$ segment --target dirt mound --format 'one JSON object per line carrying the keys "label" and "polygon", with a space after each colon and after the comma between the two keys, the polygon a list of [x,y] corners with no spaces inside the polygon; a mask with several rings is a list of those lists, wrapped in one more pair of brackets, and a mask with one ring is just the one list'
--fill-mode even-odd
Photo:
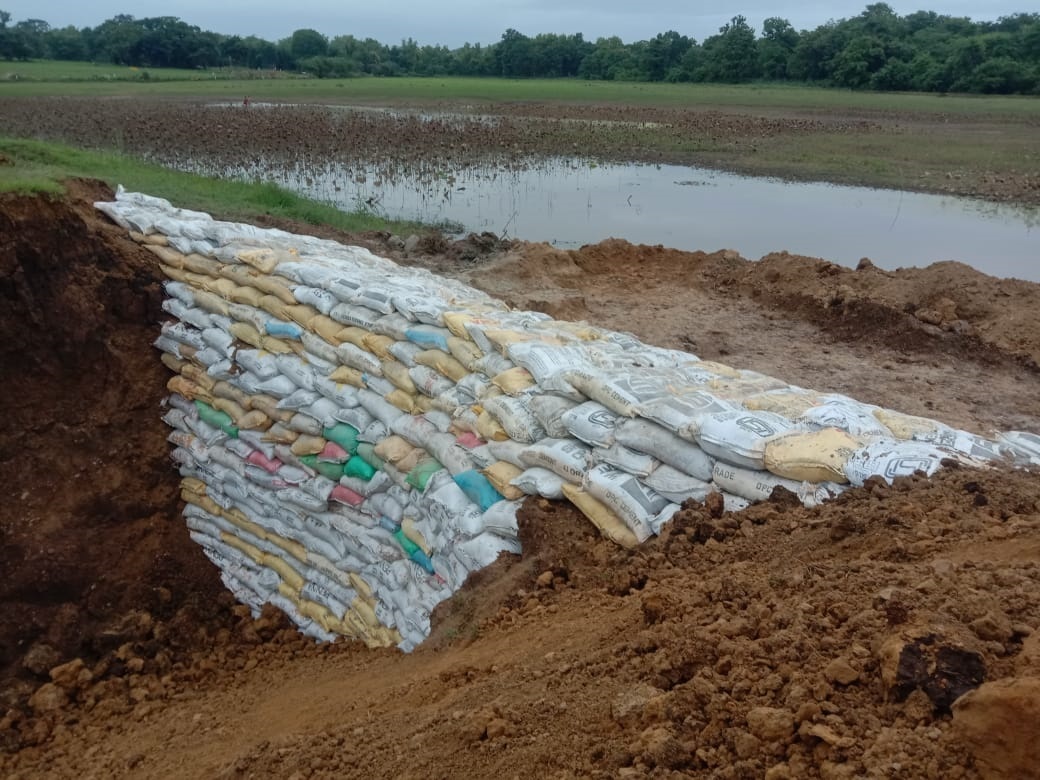
{"label": "dirt mound", "polygon": [[151,636],[153,623],[180,616],[194,627],[182,638],[186,644],[217,606],[223,589],[213,568],[192,542],[175,511],[178,487],[162,428],[156,424],[166,376],[152,349],[162,293],[152,259],[94,214],[89,201],[112,194],[79,182],[74,199],[4,198],[0,207],[0,362],[4,367],[4,388],[0,396],[0,482],[6,486],[0,531],[0,709],[21,700],[47,678],[49,668],[81,656],[92,663],[125,642]]}
{"label": "dirt mound", "polygon": [[[0,398],[0,477],[12,488],[0,522],[2,707],[0,711],[0,774],[7,776],[275,777],[428,776],[666,777],[673,773],[711,777],[1023,777],[1036,770],[1031,732],[1040,700],[1040,481],[1035,473],[957,470],[855,489],[819,509],[805,510],[788,493],[730,516],[715,506],[687,506],[655,540],[629,552],[607,541],[570,505],[529,498],[519,518],[524,557],[503,556],[436,611],[432,638],[410,656],[344,643],[318,646],[301,637],[273,609],[256,620],[230,600],[184,528],[157,408],[166,376],[152,348],[161,295],[149,258],[91,211],[89,201],[104,194],[81,183],[70,201],[1,201],[0,348],[7,386]],[[570,253],[528,244],[488,263],[448,252],[420,262],[469,280],[521,306],[557,307],[659,343],[963,425],[1040,428],[1037,375],[1021,356],[1036,347],[1034,288],[945,269],[887,277],[780,254],[757,267],[730,253],[684,253],[611,241]],[[827,300],[835,278],[856,291],[882,322],[904,322],[911,301],[924,337],[900,341],[841,323],[855,317]],[[974,328],[944,327],[950,311]],[[925,322],[921,307],[939,312],[938,326]]]}

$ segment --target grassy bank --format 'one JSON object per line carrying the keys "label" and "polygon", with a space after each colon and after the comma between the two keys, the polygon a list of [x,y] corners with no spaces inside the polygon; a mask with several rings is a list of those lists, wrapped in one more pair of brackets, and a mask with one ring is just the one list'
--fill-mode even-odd
{"label": "grassy bank", "polygon": [[[0,77],[7,73],[21,74],[18,79],[0,81],[0,96],[146,95],[240,101],[247,95],[254,100],[387,104],[479,103],[488,104],[518,102],[593,103],[641,106],[771,109],[775,110],[919,112],[936,114],[991,115],[1040,117],[1040,97],[941,95],[918,93],[884,93],[777,84],[728,85],[610,82],[569,79],[512,79],[447,77],[308,79],[270,72],[149,70],[147,80],[132,69],[82,63],[39,62],[7,65],[0,69]],[[103,76],[115,72],[119,77]]]}
{"label": "grassy bank", "polygon": [[0,192],[60,194],[64,192],[63,181],[77,176],[103,180],[113,187],[120,184],[129,189],[167,198],[180,207],[206,211],[225,218],[248,221],[261,214],[349,231],[383,230],[405,234],[423,229],[417,223],[387,220],[371,213],[342,211],[330,205],[302,197],[273,184],[232,181],[187,174],[146,163],[125,155],[84,150],[62,145],[31,140],[0,137]]}

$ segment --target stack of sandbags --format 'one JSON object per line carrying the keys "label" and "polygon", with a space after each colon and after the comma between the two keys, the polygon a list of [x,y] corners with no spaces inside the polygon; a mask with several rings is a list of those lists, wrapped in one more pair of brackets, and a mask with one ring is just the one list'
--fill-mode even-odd
{"label": "stack of sandbags", "polygon": [[[168,321],[156,343],[173,374],[165,419],[182,476],[187,523],[238,598],[256,609],[268,602],[278,605],[310,635],[327,640],[339,634],[409,650],[428,634],[430,610],[503,551],[518,552],[516,510],[525,494],[569,499],[609,538],[630,547],[656,533],[684,502],[718,490],[731,511],[766,497],[780,484],[812,505],[876,474],[888,479],[918,471],[933,473],[947,457],[975,463],[1002,455],[995,443],[927,420],[789,386],[778,380],[643,344],[632,336],[509,309],[479,291],[335,242],[218,221],[147,196],[120,192],[115,202],[96,205],[154,253],[166,277]],[[1029,434],[1006,434],[1003,445],[1028,458]]]}

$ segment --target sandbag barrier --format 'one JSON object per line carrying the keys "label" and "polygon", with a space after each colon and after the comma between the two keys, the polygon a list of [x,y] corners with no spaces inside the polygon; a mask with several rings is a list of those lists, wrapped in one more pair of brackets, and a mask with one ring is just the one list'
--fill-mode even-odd
{"label": "sandbag barrier", "polygon": [[120,190],[115,201],[94,204],[154,254],[167,278],[164,310],[170,315],[155,344],[172,373],[165,413],[191,536],[218,567],[228,588],[257,614],[265,602],[279,606],[307,635],[326,641],[341,635],[409,652],[429,634],[431,610],[503,551],[518,552],[516,512],[524,495],[570,500],[606,537],[629,548],[657,533],[684,501],[721,492],[727,510],[739,510],[783,485],[811,506],[877,474],[888,480],[919,471],[932,475],[947,458],[978,465],[1002,458],[1040,465],[1040,436],[1013,431],[992,441],[930,420],[788,385],[776,379],[644,344],[633,336],[509,308],[475,289],[332,241],[214,220],[204,213],[175,209],[168,201]]}

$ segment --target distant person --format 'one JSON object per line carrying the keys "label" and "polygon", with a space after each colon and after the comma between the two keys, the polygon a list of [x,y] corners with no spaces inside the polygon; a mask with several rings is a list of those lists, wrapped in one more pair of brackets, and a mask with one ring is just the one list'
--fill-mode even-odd
{"label": "distant person", "polygon": [[243,106],[248,107],[250,104],[250,97],[246,96],[243,101]]}

